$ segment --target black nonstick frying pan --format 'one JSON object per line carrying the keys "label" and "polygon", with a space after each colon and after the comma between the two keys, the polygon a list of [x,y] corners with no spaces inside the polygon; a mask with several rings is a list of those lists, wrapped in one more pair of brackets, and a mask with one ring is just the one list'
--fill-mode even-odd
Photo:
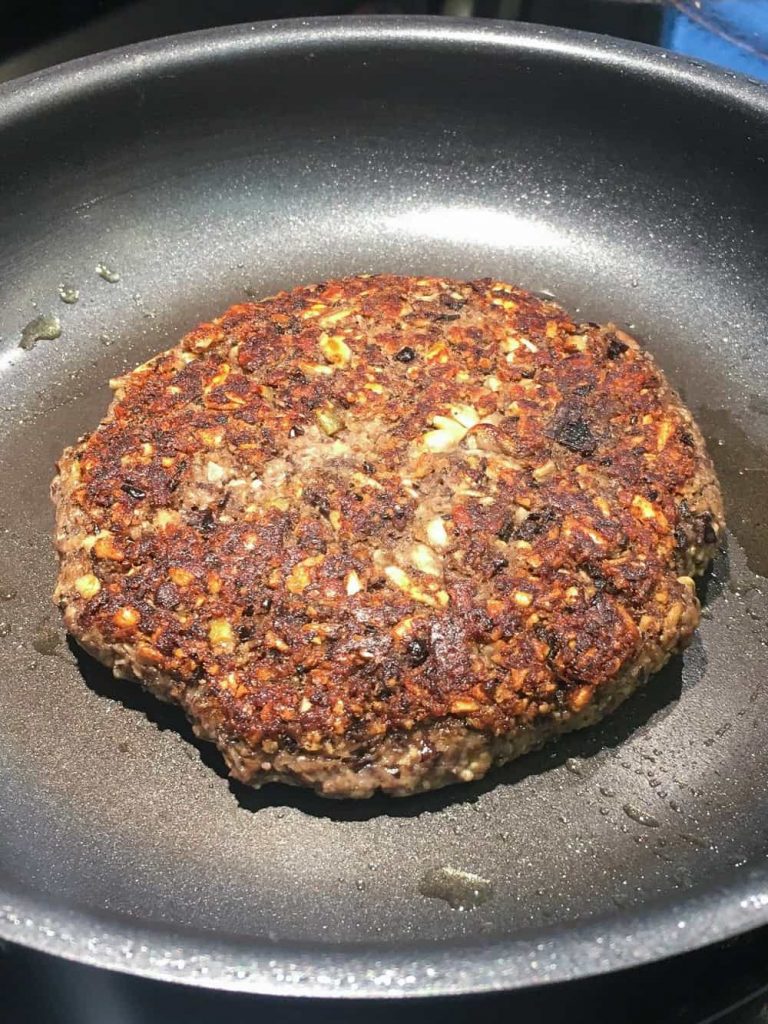
{"label": "black nonstick frying pan", "polygon": [[[689,950],[768,921],[768,530],[768,92],[757,84],[647,48],[560,31],[472,22],[392,18],[327,20],[247,26],[162,40],[65,65],[6,87],[0,92],[0,431],[2,546],[0,561],[0,936],[103,966],[204,985],[272,993],[372,996],[482,991],[588,975]],[[730,524],[728,543],[701,588],[705,619],[692,646],[606,722],[471,784],[401,801],[331,802],[277,785],[253,792],[229,781],[214,749],[195,742],[181,715],[102,669],[66,642],[50,600],[55,572],[47,488],[59,450],[96,424],[108,401],[107,379],[172,343],[189,327],[249,295],[357,271],[497,277],[550,293],[585,319],[620,321],[651,347],[700,420],[722,479]],[[480,876],[452,901],[422,894],[424,875],[436,866]]]}

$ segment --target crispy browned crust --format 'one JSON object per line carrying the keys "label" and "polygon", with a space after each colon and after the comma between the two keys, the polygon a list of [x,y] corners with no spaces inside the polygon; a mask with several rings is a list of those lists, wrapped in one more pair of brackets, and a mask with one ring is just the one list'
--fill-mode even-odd
{"label": "crispy browned crust", "polygon": [[238,306],[115,383],[116,397],[99,429],[63,454],[54,488],[61,569],[56,595],[69,630],[96,657],[185,708],[200,734],[218,743],[235,776],[254,785],[274,778],[312,786],[329,795],[368,795],[377,788],[400,794],[473,777],[562,731],[595,721],[688,641],[700,617],[691,576],[706,567],[722,529],[722,499],[700,433],[652,358],[618,329],[575,323],[558,307],[505,284],[378,276],[346,278]]}

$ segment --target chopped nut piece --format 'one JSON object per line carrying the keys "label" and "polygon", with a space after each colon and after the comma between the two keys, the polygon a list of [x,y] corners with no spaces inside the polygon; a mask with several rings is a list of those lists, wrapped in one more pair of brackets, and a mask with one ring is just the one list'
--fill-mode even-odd
{"label": "chopped nut piece", "polygon": [[117,610],[113,617],[114,624],[122,629],[132,629],[137,625],[140,620],[140,614],[136,609],[129,606],[123,606]]}
{"label": "chopped nut piece", "polygon": [[449,450],[455,447],[463,436],[463,432],[458,435],[452,431],[444,429],[429,431],[423,435],[424,444],[427,449],[434,452],[440,452]]}
{"label": "chopped nut piece", "polygon": [[215,427],[213,428],[203,428],[198,431],[198,435],[203,444],[209,448],[218,447],[222,444],[224,437],[224,429],[221,427]]}
{"label": "chopped nut piece", "polygon": [[384,571],[389,580],[401,590],[408,594],[412,599],[424,604],[435,607],[443,603],[442,599],[433,596],[425,590],[412,582],[405,572],[397,566],[387,566]]}
{"label": "chopped nut piece", "polygon": [[168,569],[168,574],[172,581],[179,586],[186,587],[193,583],[195,579],[194,575],[187,570],[180,567],[172,567]]}
{"label": "chopped nut piece", "polygon": [[438,548],[443,548],[448,546],[449,540],[443,519],[439,516],[428,522],[426,530],[427,538],[431,546]]}
{"label": "chopped nut piece", "polygon": [[179,513],[171,509],[161,509],[156,513],[154,522],[157,528],[163,529],[169,526],[173,526],[178,524],[180,520]]}
{"label": "chopped nut piece", "polygon": [[343,419],[337,411],[331,407],[326,407],[315,410],[315,415],[321,428],[325,434],[332,436],[342,429],[344,425]]}
{"label": "chopped nut piece", "polygon": [[456,420],[463,426],[469,429],[481,421],[476,409],[472,406],[466,405],[455,405],[450,408],[452,418]]}
{"label": "chopped nut piece", "polygon": [[150,665],[160,665],[163,661],[163,656],[161,652],[147,644],[141,643],[136,650],[137,658],[140,663]]}
{"label": "chopped nut piece", "polygon": [[437,576],[442,575],[442,568],[439,561],[431,548],[424,544],[418,543],[411,548],[410,560],[414,567],[426,574]]}
{"label": "chopped nut piece", "polygon": [[341,309],[322,317],[319,322],[324,327],[329,326],[349,317],[354,313],[354,309]]}
{"label": "chopped nut piece", "polygon": [[353,570],[349,572],[346,581],[346,592],[348,596],[353,596],[358,593],[363,589],[362,584],[357,573]]}
{"label": "chopped nut piece", "polygon": [[117,547],[111,534],[105,532],[96,537],[93,547],[94,554],[97,558],[106,560],[121,561],[124,559],[124,553]]}
{"label": "chopped nut piece", "polygon": [[433,424],[437,429],[429,431],[423,435],[424,443],[428,450],[439,452],[455,447],[467,433],[468,428],[453,418],[435,414],[433,418]]}
{"label": "chopped nut piece", "polygon": [[652,504],[647,499],[640,495],[635,495],[632,501],[632,508],[639,514],[641,518],[648,519],[652,519],[656,518],[656,513]]}
{"label": "chopped nut piece", "polygon": [[576,712],[585,707],[591,699],[594,687],[589,686],[582,686],[573,691],[569,698],[569,705],[572,710]]}
{"label": "chopped nut piece", "polygon": [[267,646],[285,653],[290,650],[289,644],[274,632],[272,630],[268,630],[265,635],[265,641]]}
{"label": "chopped nut piece", "polygon": [[407,617],[396,624],[393,628],[392,632],[397,638],[401,639],[409,635],[414,625],[414,621],[411,617]]}
{"label": "chopped nut piece", "polygon": [[223,363],[219,365],[216,373],[211,378],[206,386],[206,390],[210,390],[217,387],[225,382],[231,371],[230,365],[227,363]]}
{"label": "chopped nut piece", "polygon": [[411,587],[411,581],[405,572],[397,566],[387,566],[385,569],[385,573],[390,580],[398,587],[401,589],[406,590]]}
{"label": "chopped nut piece", "polygon": [[556,468],[554,461],[550,459],[545,463],[535,468],[532,473],[533,478],[538,482],[545,480],[551,476],[555,472]]}
{"label": "chopped nut piece", "polygon": [[668,420],[663,420],[659,426],[657,438],[657,451],[662,451],[673,432],[674,428],[672,423]]}
{"label": "chopped nut piece", "polygon": [[311,570],[322,563],[325,558],[321,555],[308,557],[295,565],[286,579],[286,588],[290,593],[297,594],[302,593],[311,582],[312,578]]}
{"label": "chopped nut piece", "polygon": [[91,599],[98,594],[101,589],[101,584],[98,578],[93,574],[89,573],[78,578],[75,582],[75,587],[80,596],[87,600]]}
{"label": "chopped nut piece", "polygon": [[450,712],[454,714],[467,714],[479,710],[480,705],[477,701],[471,698],[459,697],[452,700],[450,704]]}
{"label": "chopped nut piece", "polygon": [[209,483],[216,483],[221,481],[226,474],[226,470],[220,465],[212,461],[209,461],[206,466],[206,478]]}
{"label": "chopped nut piece", "polygon": [[320,337],[319,346],[326,359],[335,366],[344,367],[350,362],[352,351],[341,336],[329,336],[325,334]]}
{"label": "chopped nut piece", "polygon": [[232,627],[227,620],[219,618],[211,620],[208,632],[209,641],[214,646],[229,646],[234,644],[235,638]]}

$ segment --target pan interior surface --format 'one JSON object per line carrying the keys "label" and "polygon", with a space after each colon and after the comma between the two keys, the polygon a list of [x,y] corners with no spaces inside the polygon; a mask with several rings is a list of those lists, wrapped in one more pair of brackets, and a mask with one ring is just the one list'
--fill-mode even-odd
{"label": "pan interior surface", "polygon": [[[358,19],[230,30],[158,42],[77,63],[8,87],[0,104],[0,336],[0,530],[0,775],[0,935],[94,962],[192,982],[256,990],[356,995],[469,991],[571,977],[647,960],[735,933],[768,918],[768,647],[768,307],[768,99],[760,88],[649,50],[560,32],[436,21]],[[349,273],[379,271],[469,278],[491,276],[549,293],[583,320],[618,321],[651,348],[693,411],[707,438],[723,485],[730,529],[727,546],[702,585],[704,620],[691,647],[608,720],[474,783],[403,801],[331,802],[277,785],[253,792],[227,780],[218,754],[195,742],[181,715],[102,669],[66,641],[50,599],[55,577],[48,486],[60,450],[97,424],[109,401],[107,380],[175,342],[188,329],[247,297]]]}

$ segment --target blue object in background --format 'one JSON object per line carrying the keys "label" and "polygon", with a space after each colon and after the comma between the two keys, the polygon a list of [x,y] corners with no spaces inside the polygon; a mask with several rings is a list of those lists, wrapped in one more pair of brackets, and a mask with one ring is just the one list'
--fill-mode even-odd
{"label": "blue object in background", "polygon": [[768,0],[704,0],[688,5],[692,16],[669,8],[665,13],[661,44],[670,50],[716,64],[768,82]]}

